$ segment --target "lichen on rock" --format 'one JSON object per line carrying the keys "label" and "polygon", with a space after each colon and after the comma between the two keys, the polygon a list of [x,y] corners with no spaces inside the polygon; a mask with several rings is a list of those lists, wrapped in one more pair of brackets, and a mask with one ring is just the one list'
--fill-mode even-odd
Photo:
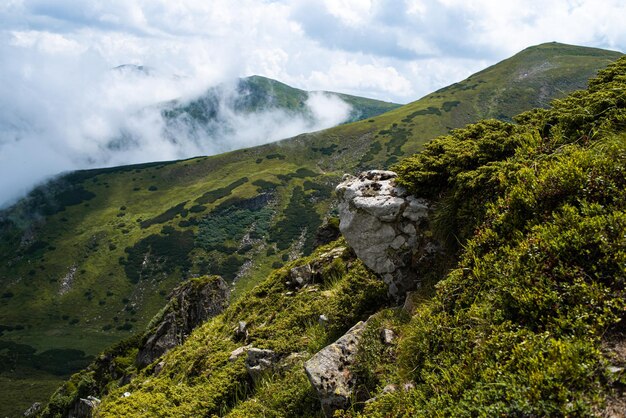
{"label": "lichen on rock", "polygon": [[310,382],[318,394],[323,411],[327,417],[332,417],[335,410],[344,409],[348,406],[356,383],[356,379],[349,368],[354,362],[359,342],[367,322],[360,321],[334,343],[329,345],[317,353],[305,363],[305,370]]}
{"label": "lichen on rock", "polygon": [[432,204],[428,200],[411,196],[402,188],[395,185],[396,173],[391,171],[372,170],[362,173],[357,177],[346,175],[336,189],[339,198],[340,228],[341,232],[358,257],[373,271],[381,276],[389,288],[389,295],[399,302],[409,291],[415,289],[419,282],[419,274],[414,267],[419,259],[430,256],[438,251],[439,245],[425,233],[428,227],[429,216],[432,211]]}

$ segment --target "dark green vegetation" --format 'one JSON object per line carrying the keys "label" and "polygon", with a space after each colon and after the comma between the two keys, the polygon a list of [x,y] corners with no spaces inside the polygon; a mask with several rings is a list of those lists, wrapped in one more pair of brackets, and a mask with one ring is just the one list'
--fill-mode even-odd
{"label": "dark green vegetation", "polygon": [[626,357],[624,352],[613,348],[625,345],[626,287],[626,59],[621,59],[590,82],[589,89],[553,103],[552,109],[527,112],[517,117],[517,126],[488,120],[430,142],[422,153],[399,163],[400,182],[414,192],[440,200],[438,233],[455,235],[463,244],[459,264],[437,286],[435,297],[418,305],[410,322],[402,327],[395,376],[379,375],[381,385],[388,378],[412,381],[414,389],[384,396],[364,407],[363,416],[591,416],[612,408],[623,413]]}
{"label": "dark green vegetation", "polygon": [[[235,300],[266,277],[272,269],[309,252],[317,229],[331,209],[331,191],[345,171],[352,172],[365,168],[382,168],[422,148],[427,140],[485,116],[508,119],[536,104],[532,95],[501,96],[543,87],[548,99],[563,94],[559,89],[550,90],[553,83],[563,86],[564,91],[585,87],[586,80],[620,54],[606,51],[555,44],[533,47],[444,91],[432,94],[418,101],[370,119],[268,145],[212,157],[79,172],[61,178],[49,192],[44,186],[40,191],[58,211],[48,214],[37,211],[43,203],[35,194],[2,214],[0,222],[0,296],[0,325],[7,327],[1,340],[31,346],[38,353],[52,349],[73,348],[93,356],[111,344],[143,329],[151,318],[163,306],[167,293],[184,278],[209,273],[238,278],[234,293]],[[21,412],[38,398],[23,397],[23,402],[0,402],[16,409],[2,413]],[[81,191],[71,205],[56,202],[65,190]],[[226,223],[230,229],[226,241],[218,242],[224,236]],[[526,77],[511,79],[517,73],[528,73]],[[483,94],[483,100],[474,99],[476,94]]]}

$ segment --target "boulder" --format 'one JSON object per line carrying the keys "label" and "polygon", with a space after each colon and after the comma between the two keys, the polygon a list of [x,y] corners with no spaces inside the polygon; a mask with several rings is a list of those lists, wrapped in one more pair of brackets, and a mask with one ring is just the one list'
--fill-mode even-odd
{"label": "boulder", "polygon": [[402,188],[395,185],[396,173],[390,171],[372,170],[362,173],[357,177],[346,175],[336,189],[339,200],[340,229],[347,242],[354,250],[356,254],[371,270],[380,275],[388,286],[389,295],[398,302],[404,298],[407,292],[418,287],[419,277],[415,267],[417,262],[435,254],[439,248],[438,244],[426,233],[432,205],[428,200],[411,196]]}
{"label": "boulder", "polygon": [[172,291],[169,301],[164,310],[155,320],[156,324],[145,335],[136,360],[138,367],[142,368],[152,363],[168,351],[182,343],[195,328],[210,318],[220,313],[227,307],[229,295],[229,288],[225,281],[219,276],[212,276],[187,280]]}
{"label": "boulder", "polygon": [[89,418],[93,416],[95,410],[100,403],[99,399],[92,396],[88,396],[87,398],[80,398],[79,401],[74,404],[74,406],[67,416],[70,418]]}
{"label": "boulder", "polygon": [[305,363],[305,370],[310,382],[317,392],[324,412],[327,417],[333,416],[335,410],[348,408],[355,385],[355,378],[350,369],[355,360],[356,351],[366,324],[363,320],[354,326],[344,335],[334,342],[317,353]]}

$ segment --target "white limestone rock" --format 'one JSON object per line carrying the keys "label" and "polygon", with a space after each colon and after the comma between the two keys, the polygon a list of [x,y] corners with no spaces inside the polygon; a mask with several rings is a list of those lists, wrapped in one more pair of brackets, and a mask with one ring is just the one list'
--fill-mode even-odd
{"label": "white limestone rock", "polygon": [[397,174],[391,171],[372,170],[362,173],[357,177],[346,175],[336,189],[339,200],[340,229],[347,242],[354,250],[357,255],[371,270],[380,275],[389,286],[389,295],[398,301],[402,300],[407,292],[417,287],[419,278],[413,266],[415,260],[420,258],[425,248],[431,249],[439,247],[423,234],[431,211],[431,203],[425,199],[409,196],[405,189],[394,185]]}

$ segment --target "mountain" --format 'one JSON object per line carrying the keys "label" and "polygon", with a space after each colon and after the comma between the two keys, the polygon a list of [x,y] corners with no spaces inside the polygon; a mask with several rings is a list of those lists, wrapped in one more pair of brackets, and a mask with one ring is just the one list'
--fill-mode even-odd
{"label": "mountain", "polygon": [[310,92],[295,88],[275,80],[256,75],[237,80],[234,86],[227,84],[222,84],[210,89],[199,98],[193,100],[188,103],[182,103],[174,101],[164,106],[163,113],[166,118],[173,119],[184,116],[206,124],[212,119],[218,119],[225,108],[236,113],[246,114],[270,110],[281,110],[294,114],[313,117],[306,104],[311,95],[319,94],[338,97],[351,107],[349,116],[345,123],[353,122],[374,116],[396,108],[401,105],[393,103],[326,91]]}
{"label": "mountain", "polygon": [[275,80],[259,76],[238,79],[233,83],[224,83],[211,88],[199,97],[189,101],[174,101],[160,105],[160,112],[165,124],[163,135],[174,143],[190,141],[198,145],[202,149],[224,152],[237,148],[238,144],[255,145],[265,143],[298,133],[314,131],[375,116],[396,108],[401,105],[376,100],[325,91],[309,92],[291,87]]}
{"label": "mountain", "polygon": [[[536,108],[516,116],[515,123],[485,119],[428,142],[420,153],[404,159],[391,171],[371,170],[356,177],[346,176],[337,189],[342,237],[274,271],[251,290],[224,307],[227,290],[222,279],[216,276],[186,280],[173,292],[165,308],[155,316],[145,334],[132,337],[108,349],[86,369],[73,376],[52,397],[42,416],[64,416],[70,411],[96,412],[99,417],[140,416],[306,417],[459,416],[583,416],[616,417],[624,415],[626,372],[626,186],[626,58],[621,58],[590,80],[589,88],[554,101],[549,109]],[[212,312],[195,323],[193,332],[173,334],[169,330],[187,327],[211,307]]]}
{"label": "mountain", "polygon": [[[215,156],[70,173],[34,190],[29,196],[1,215],[0,315],[2,354],[0,380],[5,388],[0,403],[24,410],[32,400],[42,400],[60,378],[86,365],[101,349],[144,329],[154,314],[162,308],[170,291],[186,277],[215,273],[234,283],[232,301],[236,301],[275,269],[312,251],[318,242],[336,234],[336,209],[331,196],[343,173],[369,168],[384,168],[417,151],[430,139],[487,116],[509,120],[516,114],[585,86],[588,78],[622,54],[615,52],[552,43],[531,47],[505,61],[417,101],[375,117],[274,143]],[[15,392],[29,392],[23,403],[9,402]]]}

